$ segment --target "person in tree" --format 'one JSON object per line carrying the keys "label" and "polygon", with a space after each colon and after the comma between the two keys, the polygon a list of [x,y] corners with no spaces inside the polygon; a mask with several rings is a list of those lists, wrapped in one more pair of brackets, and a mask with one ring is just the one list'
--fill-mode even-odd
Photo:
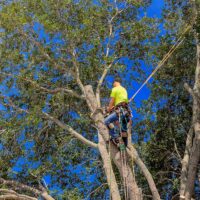
{"label": "person in tree", "polygon": [[[105,118],[104,124],[105,123],[109,130],[110,136],[111,136],[111,140],[115,143],[119,143],[119,137],[122,136],[123,138],[127,137],[127,125],[130,120],[130,116],[131,116],[130,110],[128,106],[128,96],[127,91],[121,84],[121,79],[120,77],[116,77],[113,82],[113,87],[110,96],[111,97],[110,101],[109,106],[106,111],[110,114]],[[127,140],[123,142],[127,143]]]}

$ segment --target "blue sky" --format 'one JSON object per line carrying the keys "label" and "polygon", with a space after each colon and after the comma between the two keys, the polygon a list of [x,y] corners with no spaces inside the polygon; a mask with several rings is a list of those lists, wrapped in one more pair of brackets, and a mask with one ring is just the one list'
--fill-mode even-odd
{"label": "blue sky", "polygon": [[147,11],[148,16],[153,17],[159,17],[161,16],[162,8],[164,5],[164,0],[153,0],[153,1],[151,5],[148,9],[148,13]]}
{"label": "blue sky", "polygon": [[[159,18],[161,17],[162,9],[164,5],[164,0],[153,0],[152,3],[148,9],[146,14],[148,17]],[[138,94],[134,100],[137,106],[140,107],[143,100],[149,99],[148,98],[150,94],[150,90],[145,86]],[[142,84],[143,83],[134,83],[136,84],[135,88],[137,89],[133,91],[133,89],[131,88],[128,90],[129,94],[129,98],[133,95]],[[147,76],[146,79],[151,72],[148,70]],[[145,69],[145,65],[141,66]],[[142,13],[143,16],[146,13]],[[151,80],[150,81],[151,83]]]}

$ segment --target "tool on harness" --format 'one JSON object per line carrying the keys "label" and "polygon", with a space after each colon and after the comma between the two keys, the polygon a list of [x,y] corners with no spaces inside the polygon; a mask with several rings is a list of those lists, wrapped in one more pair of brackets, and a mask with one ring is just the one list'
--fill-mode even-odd
{"label": "tool on harness", "polygon": [[126,146],[125,146],[124,142],[120,144],[119,145],[119,150],[121,151],[125,151],[126,150]]}
{"label": "tool on harness", "polygon": [[110,112],[106,114],[107,116],[113,113],[114,112],[117,114],[118,118],[118,120],[109,124],[108,127],[111,131],[111,129],[116,129],[114,130],[116,134],[117,135],[120,137],[116,138],[111,138],[111,141],[121,150],[125,150],[128,142],[128,138],[127,140],[128,135],[127,131],[128,127],[128,123],[129,123],[132,116],[131,110],[130,109],[127,103],[123,102],[113,108]]}

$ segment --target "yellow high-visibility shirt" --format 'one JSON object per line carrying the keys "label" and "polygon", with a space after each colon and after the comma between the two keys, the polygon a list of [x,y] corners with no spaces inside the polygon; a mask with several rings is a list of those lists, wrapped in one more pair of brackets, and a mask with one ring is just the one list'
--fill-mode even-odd
{"label": "yellow high-visibility shirt", "polygon": [[124,102],[128,103],[128,96],[127,92],[125,88],[121,86],[116,86],[118,87],[114,87],[112,90],[110,97],[113,97],[115,100],[114,104],[115,106],[119,104],[120,103]]}

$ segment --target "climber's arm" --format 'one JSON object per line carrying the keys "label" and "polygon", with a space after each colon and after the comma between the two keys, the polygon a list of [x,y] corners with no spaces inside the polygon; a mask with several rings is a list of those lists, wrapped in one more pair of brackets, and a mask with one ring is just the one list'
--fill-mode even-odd
{"label": "climber's arm", "polygon": [[110,112],[114,106],[115,99],[116,98],[112,97],[109,103],[108,112]]}

